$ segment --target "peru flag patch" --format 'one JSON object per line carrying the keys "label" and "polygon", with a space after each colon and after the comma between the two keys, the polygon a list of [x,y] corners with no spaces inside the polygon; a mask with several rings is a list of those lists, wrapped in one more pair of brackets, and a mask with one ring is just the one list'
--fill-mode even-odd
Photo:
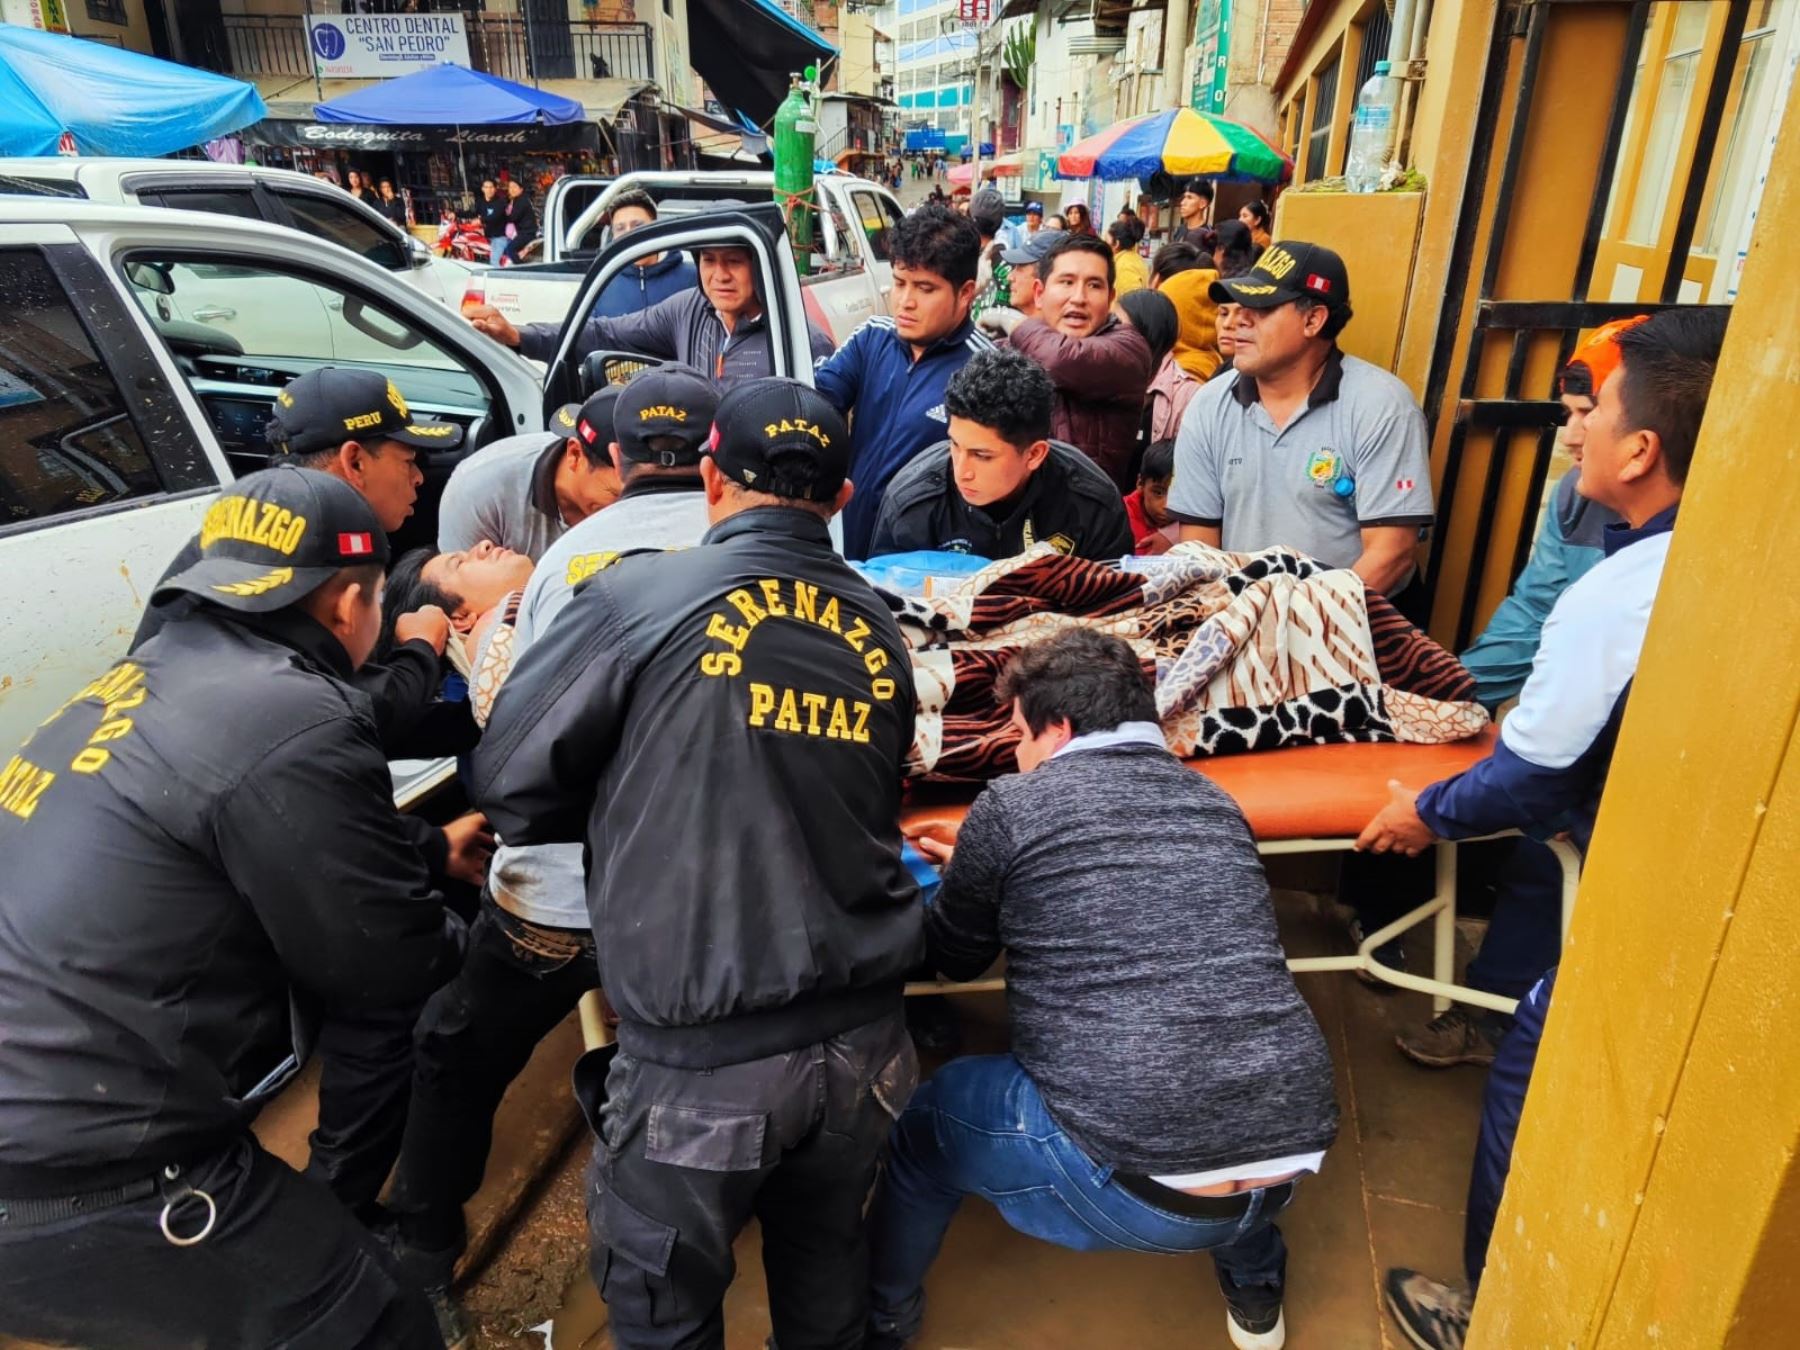
{"label": "peru flag patch", "polygon": [[355,533],[339,533],[338,544],[340,556],[361,556],[370,555],[374,552],[372,536],[369,532],[359,532]]}
{"label": "peru flag patch", "polygon": [[1397,490],[1404,492],[1412,490],[1415,486],[1415,480],[1410,478],[1397,479],[1395,485]]}

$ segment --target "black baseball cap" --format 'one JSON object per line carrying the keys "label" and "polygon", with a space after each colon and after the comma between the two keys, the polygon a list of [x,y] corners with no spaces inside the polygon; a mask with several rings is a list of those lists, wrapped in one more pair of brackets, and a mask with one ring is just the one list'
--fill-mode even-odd
{"label": "black baseball cap", "polygon": [[588,447],[599,446],[603,452],[613,438],[613,409],[623,389],[622,385],[609,383],[595,392],[576,410],[572,435]]}
{"label": "black baseball cap", "polygon": [[754,491],[765,491],[778,473],[788,491],[781,494],[815,502],[831,502],[847,478],[850,459],[849,429],[837,409],[814,389],[795,380],[772,377],[739,383],[722,397],[715,416],[709,452],[721,473]]}
{"label": "black baseball cap", "polygon": [[577,433],[578,421],[582,408],[581,404],[572,402],[559,406],[551,416],[548,429],[554,433],[562,435],[565,439],[575,437]]}
{"label": "black baseball cap", "polygon": [[[668,467],[697,465],[710,437],[720,399],[716,386],[695,368],[673,363],[638,372],[624,387],[613,409],[613,437],[625,459]],[[678,437],[683,444],[679,449],[652,449],[645,443],[652,437]]]}
{"label": "black baseball cap", "polygon": [[1051,229],[1041,229],[1035,233],[1028,235],[1021,247],[1005,249],[1001,260],[1009,266],[1035,265],[1043,261],[1053,247],[1067,236],[1067,231]]}
{"label": "black baseball cap", "polygon": [[1177,197],[1191,193],[1212,201],[1215,194],[1212,182],[1208,178],[1196,176],[1181,180],[1178,184]]}
{"label": "black baseball cap", "polygon": [[1268,248],[1249,272],[1211,283],[1208,294],[1217,303],[1235,303],[1251,309],[1269,309],[1308,297],[1326,304],[1333,313],[1350,311],[1350,290],[1347,270],[1339,254],[1321,245],[1285,240]]}
{"label": "black baseball cap", "polygon": [[332,475],[287,464],[241,477],[207,508],[199,534],[201,561],[161,583],[152,599],[170,592],[186,592],[216,604],[245,612],[270,612],[302,600],[345,567],[364,563],[387,564],[390,544],[369,503],[351,485]]}
{"label": "black baseball cap", "polygon": [[463,442],[463,428],[454,423],[412,417],[403,396],[392,380],[376,372],[352,368],[321,367],[299,376],[278,392],[273,416],[266,425],[265,437],[276,454],[306,455],[351,440],[366,441],[388,439],[422,450],[455,448]]}

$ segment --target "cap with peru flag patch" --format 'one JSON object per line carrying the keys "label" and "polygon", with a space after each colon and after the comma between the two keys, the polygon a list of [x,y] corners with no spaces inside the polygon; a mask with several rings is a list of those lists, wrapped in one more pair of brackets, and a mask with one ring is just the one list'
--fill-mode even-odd
{"label": "cap with peru flag patch", "polygon": [[623,389],[623,385],[607,384],[590,396],[577,410],[571,435],[592,449],[589,459],[604,460],[607,456],[607,449],[613,439],[614,407]]}
{"label": "cap with peru flag patch", "polygon": [[1346,266],[1340,256],[1326,246],[1282,239],[1267,249],[1248,272],[1213,282],[1208,294],[1216,303],[1230,303],[1257,310],[1270,309],[1302,299],[1311,299],[1324,303],[1333,314],[1350,315],[1350,285]]}
{"label": "cap with peru flag patch", "polygon": [[388,563],[390,546],[367,500],[346,482],[322,472],[284,465],[240,478],[206,510],[199,533],[200,561],[159,585],[155,596],[182,591],[212,603],[241,611],[266,612],[282,609],[306,597],[346,566]]}

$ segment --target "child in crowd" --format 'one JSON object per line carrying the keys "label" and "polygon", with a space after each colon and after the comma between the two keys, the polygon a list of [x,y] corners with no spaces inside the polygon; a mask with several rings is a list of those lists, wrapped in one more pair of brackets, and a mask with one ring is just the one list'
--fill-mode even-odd
{"label": "child in crowd", "polygon": [[1159,554],[1169,549],[1178,537],[1179,524],[1168,510],[1167,499],[1173,476],[1174,440],[1157,441],[1146,449],[1140,465],[1137,488],[1123,498],[1137,554]]}

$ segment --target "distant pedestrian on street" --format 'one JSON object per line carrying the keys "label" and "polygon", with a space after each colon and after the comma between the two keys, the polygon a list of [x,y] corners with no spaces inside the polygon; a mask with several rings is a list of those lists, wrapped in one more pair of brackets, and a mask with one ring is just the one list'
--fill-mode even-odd
{"label": "distant pedestrian on street", "polygon": [[505,233],[507,237],[503,258],[515,263],[520,262],[525,248],[537,238],[538,228],[536,216],[524,184],[513,178],[507,185],[508,199],[505,211]]}

